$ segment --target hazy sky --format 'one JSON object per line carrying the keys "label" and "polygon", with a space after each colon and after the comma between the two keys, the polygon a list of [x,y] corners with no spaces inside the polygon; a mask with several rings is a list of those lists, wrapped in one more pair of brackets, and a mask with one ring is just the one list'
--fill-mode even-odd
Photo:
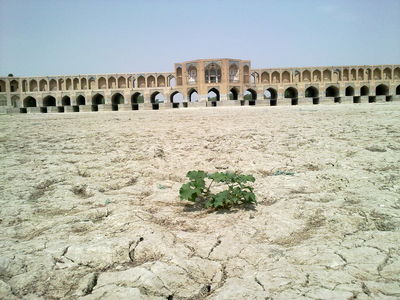
{"label": "hazy sky", "polygon": [[296,0],[254,1],[250,0],[236,1],[215,0],[211,1],[191,0],[140,0],[0,0],[0,76],[12,73],[16,76],[137,72],[173,71],[173,63],[192,59],[228,57],[252,60],[252,68],[271,67],[286,67],[379,64],[400,64],[400,0],[355,0],[333,1]]}

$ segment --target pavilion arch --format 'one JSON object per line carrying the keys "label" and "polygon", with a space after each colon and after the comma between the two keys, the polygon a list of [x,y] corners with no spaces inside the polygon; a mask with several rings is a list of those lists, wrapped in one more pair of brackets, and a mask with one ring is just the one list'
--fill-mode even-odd
{"label": "pavilion arch", "polygon": [[236,63],[232,63],[229,68],[229,81],[232,82],[236,82],[240,80],[239,69],[238,65]]}
{"label": "pavilion arch", "polygon": [[264,92],[264,98],[267,99],[272,100],[276,100],[277,98],[277,91],[273,88],[267,88]]}
{"label": "pavilion arch", "polygon": [[238,89],[234,87],[230,89],[229,94],[229,100],[238,100],[238,97],[239,91],[237,90]]}
{"label": "pavilion arch", "polygon": [[39,90],[42,91],[46,91],[47,89],[47,81],[45,79],[41,79],[39,82]]}
{"label": "pavilion arch", "polygon": [[367,68],[365,72],[366,76],[366,80],[372,80],[372,71],[369,67],[368,70]]}
{"label": "pavilion arch", "polygon": [[194,65],[190,65],[188,69],[187,70],[187,81],[189,84],[193,84],[197,82],[197,69]]}
{"label": "pavilion arch", "polygon": [[19,84],[17,80],[12,80],[10,83],[10,91],[13,92],[17,92],[19,88]]}
{"label": "pavilion arch", "polygon": [[183,102],[184,98],[182,94],[182,93],[178,92],[180,91],[177,91],[173,92],[170,96],[170,102],[173,103],[179,103]]}
{"label": "pavilion arch", "polygon": [[157,78],[157,87],[164,87],[166,86],[165,81],[165,77],[163,75],[159,75]]}
{"label": "pavilion arch", "polygon": [[339,95],[339,91],[338,87],[334,86],[328,86],[330,87],[326,88],[325,92],[325,96],[328,97],[338,97]]}
{"label": "pavilion arch", "polygon": [[320,82],[321,80],[321,72],[318,70],[314,70],[312,74],[312,78],[313,82]]}
{"label": "pavilion arch", "polygon": [[126,78],[122,76],[121,75],[118,79],[118,88],[126,88]]}
{"label": "pavilion arch", "polygon": [[78,78],[74,78],[73,81],[73,90],[78,90],[79,88],[79,79]]}
{"label": "pavilion arch", "polygon": [[343,81],[348,81],[349,79],[349,70],[348,69],[344,69],[343,72]]}
{"label": "pavilion arch", "polygon": [[255,100],[257,99],[257,95],[256,91],[255,91],[252,89],[247,89],[244,94],[244,100]]}
{"label": "pavilion arch", "polygon": [[393,77],[395,80],[399,80],[400,78],[400,68],[395,68],[393,72]]}
{"label": "pavilion arch", "polygon": [[89,80],[89,89],[91,90],[95,89],[95,79],[94,77],[90,77]]}
{"label": "pavilion arch", "polygon": [[333,71],[333,76],[332,80],[333,79],[332,81],[336,82],[341,80],[341,71],[338,69],[337,69]]}
{"label": "pavilion arch", "polygon": [[116,80],[115,77],[112,76],[108,78],[108,89],[115,89],[117,88],[116,84]]}
{"label": "pavilion arch", "polygon": [[127,79],[127,88],[134,88],[135,78],[133,76],[129,76]]}
{"label": "pavilion arch", "polygon": [[43,99],[43,106],[45,107],[52,106],[56,106],[56,100],[53,96],[49,95],[44,98]]}
{"label": "pavilion arch", "polygon": [[375,94],[376,96],[387,95],[389,94],[389,90],[388,86],[384,85],[385,84],[381,84],[377,86],[375,90],[376,93]]}
{"label": "pavilion arch", "polygon": [[51,79],[49,83],[49,90],[52,91],[57,91],[57,83],[55,79]]}
{"label": "pavilion arch", "polygon": [[261,75],[261,82],[264,83],[269,83],[270,81],[270,76],[268,72],[263,72]]}
{"label": "pavilion arch", "polygon": [[310,82],[311,80],[311,75],[310,71],[306,70],[302,72],[302,81],[305,82]]}
{"label": "pavilion arch", "polygon": [[360,96],[368,96],[369,94],[369,88],[366,86],[362,86],[360,90]]}
{"label": "pavilion arch", "polygon": [[305,91],[305,97],[308,98],[315,98],[319,96],[319,92],[317,88],[313,86],[308,87]]}
{"label": "pavilion arch", "polygon": [[[206,83],[217,83],[221,82],[221,67],[216,63],[209,63],[205,68],[204,74]],[[178,79],[178,86],[179,84],[179,77]]]}
{"label": "pavilion arch", "polygon": [[181,67],[177,67],[176,70],[176,83],[178,86],[182,85],[182,69]]}
{"label": "pavilion arch", "polygon": [[72,88],[72,80],[69,78],[67,78],[66,81],[66,90],[71,90]]}
{"label": "pavilion arch", "polygon": [[279,72],[275,71],[271,74],[272,79],[272,83],[280,83],[280,76]]}
{"label": "pavilion arch", "polygon": [[92,104],[94,105],[98,105],[105,104],[105,99],[103,95],[98,93],[96,94],[92,97]]}
{"label": "pavilion arch", "polygon": [[145,88],[146,86],[146,84],[144,76],[139,76],[137,79],[137,87],[140,88]]}
{"label": "pavilion arch", "polygon": [[38,91],[38,87],[37,82],[36,80],[30,80],[29,85],[29,91],[31,92]]}
{"label": "pavilion arch", "polygon": [[291,99],[296,98],[298,97],[298,93],[297,89],[293,87],[290,87],[286,89],[284,93],[284,98],[289,98]]}
{"label": "pavilion arch", "polygon": [[360,68],[362,69],[358,69],[358,80],[364,80],[364,69]]}
{"label": "pavilion arch", "polygon": [[30,96],[26,97],[23,101],[23,107],[37,107],[37,103],[36,99]]}
{"label": "pavilion arch", "polygon": [[219,101],[220,99],[220,94],[218,90],[219,89],[213,88],[209,90],[207,94],[208,101]]}
{"label": "pavilion arch", "polygon": [[78,95],[76,99],[76,103],[79,107],[79,105],[86,105],[86,100],[84,96],[82,95],[79,95],[79,97]]}
{"label": "pavilion arch", "polygon": [[290,73],[288,71],[284,71],[282,74],[282,82],[285,83],[289,83],[291,81],[290,78]]}
{"label": "pavilion arch", "polygon": [[63,96],[62,99],[61,103],[63,107],[64,106],[70,106],[71,104],[71,100],[69,96]]}
{"label": "pavilion arch", "polygon": [[347,88],[346,86],[345,92],[345,96],[354,96],[354,88],[352,86],[348,86]]}
{"label": "pavilion arch", "polygon": [[124,96],[120,93],[114,93],[111,99],[112,109],[113,111],[117,111],[118,109],[118,105],[120,104],[124,104]]}
{"label": "pavilion arch", "polygon": [[355,69],[351,69],[350,76],[350,80],[355,81],[357,80],[357,71]]}
{"label": "pavilion arch", "polygon": [[332,72],[329,70],[324,70],[323,73],[323,80],[328,82],[332,81]]}
{"label": "pavilion arch", "polygon": [[250,81],[250,70],[248,65],[245,65],[243,68],[243,82],[245,83],[249,83]]}
{"label": "pavilion arch", "polygon": [[6,84],[4,80],[0,80],[0,92],[6,92]]}
{"label": "pavilion arch", "polygon": [[104,77],[100,77],[98,80],[98,89],[105,89],[107,88],[106,79]]}
{"label": "pavilion arch", "polygon": [[376,80],[380,80],[382,79],[381,70],[379,68],[375,68],[373,72],[373,79]]}
{"label": "pavilion arch", "polygon": [[144,97],[142,93],[138,92],[134,93],[131,97],[131,102],[134,104],[143,103],[144,101]]}
{"label": "pavilion arch", "polygon": [[152,94],[150,98],[151,102],[151,103],[156,104],[160,103],[164,103],[165,102],[165,98],[163,94],[161,92],[157,91],[153,93]]}
{"label": "pavilion arch", "polygon": [[383,79],[386,80],[391,80],[392,78],[392,74],[390,73],[392,73],[390,68],[385,68],[383,72]]}
{"label": "pavilion arch", "polygon": [[151,75],[147,77],[147,87],[155,87],[156,85],[155,81],[155,77],[152,75]]}
{"label": "pavilion arch", "polygon": [[399,84],[396,88],[395,93],[396,95],[400,95],[400,86]]}
{"label": "pavilion arch", "polygon": [[257,73],[253,72],[252,74],[251,72],[249,79],[250,77],[250,83],[253,84],[257,83],[258,82],[257,79]]}
{"label": "pavilion arch", "polygon": [[86,90],[87,88],[87,79],[86,78],[82,78],[80,84],[81,84],[81,88],[82,90]]}
{"label": "pavilion arch", "polygon": [[199,101],[199,97],[198,93],[196,89],[191,89],[188,94],[188,101],[191,102],[197,102]]}

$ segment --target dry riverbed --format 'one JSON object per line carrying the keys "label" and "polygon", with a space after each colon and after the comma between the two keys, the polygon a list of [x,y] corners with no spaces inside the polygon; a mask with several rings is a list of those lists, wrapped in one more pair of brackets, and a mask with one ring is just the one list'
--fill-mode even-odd
{"label": "dry riverbed", "polygon": [[[209,108],[160,111],[54,114],[0,116],[0,299],[320,299],[400,299],[400,103],[381,104],[339,105],[326,106]],[[253,209],[213,212],[198,210],[179,200],[178,192],[187,171],[195,169],[214,171],[230,170],[254,175],[258,205]]]}

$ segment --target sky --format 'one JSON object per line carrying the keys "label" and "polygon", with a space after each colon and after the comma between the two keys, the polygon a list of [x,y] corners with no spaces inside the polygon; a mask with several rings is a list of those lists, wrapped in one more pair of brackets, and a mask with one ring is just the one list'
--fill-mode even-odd
{"label": "sky", "polygon": [[212,0],[63,0],[0,0],[0,77],[11,73],[15,76],[36,76],[115,73],[160,72],[172,72],[174,63],[202,58],[234,58],[251,60],[252,68],[390,64],[400,64],[400,0],[331,0],[282,0],[268,1],[244,0],[240,1]]}

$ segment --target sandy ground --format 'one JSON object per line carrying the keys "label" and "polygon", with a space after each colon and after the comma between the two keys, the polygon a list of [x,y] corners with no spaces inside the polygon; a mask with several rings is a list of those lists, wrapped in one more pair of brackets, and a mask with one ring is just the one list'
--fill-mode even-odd
{"label": "sandy ground", "polygon": [[[256,107],[184,109],[161,111],[23,115],[0,115],[0,299],[9,299],[353,299],[400,299],[400,104],[374,104],[261,108]],[[194,209],[179,199],[178,192],[187,171],[194,169],[213,171],[231,170],[254,175],[258,204],[255,209],[241,209],[216,213]],[[293,172],[295,175],[274,175],[275,171]]]}

